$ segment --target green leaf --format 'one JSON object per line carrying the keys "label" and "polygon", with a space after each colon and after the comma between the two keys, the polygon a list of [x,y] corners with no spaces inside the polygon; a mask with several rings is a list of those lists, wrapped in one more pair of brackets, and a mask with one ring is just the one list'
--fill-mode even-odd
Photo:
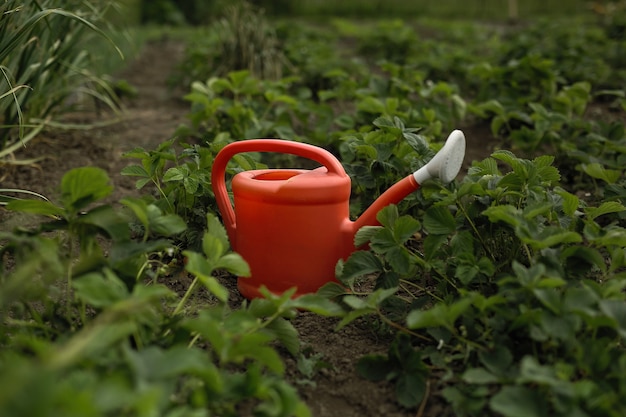
{"label": "green leaf", "polygon": [[128,197],[120,200],[121,203],[132,210],[135,216],[146,229],[149,229],[149,225],[148,204],[144,200],[137,198],[132,198]]}
{"label": "green leaf", "polygon": [[351,286],[354,281],[357,277],[373,273],[379,272],[384,270],[384,267],[381,261],[372,253],[368,251],[357,251],[352,253],[344,265],[342,273],[340,277],[338,277],[340,281],[346,285]]}
{"label": "green leaf", "polygon": [[229,297],[229,293],[227,289],[218,282],[217,279],[211,276],[206,276],[198,273],[198,278],[203,285],[207,288],[207,290],[223,303],[227,302]]}
{"label": "green leaf", "polygon": [[226,252],[227,248],[219,238],[213,235],[208,232],[206,232],[203,237],[202,242],[202,249],[204,254],[211,264],[214,265]]}
{"label": "green leaf", "polygon": [[215,266],[216,269],[222,269],[240,277],[251,277],[251,272],[248,264],[238,253],[228,253],[220,258],[216,263]]}
{"label": "green leaf", "polygon": [[375,252],[379,254],[384,254],[393,249],[397,248],[399,245],[393,235],[392,230],[387,228],[384,228],[374,236],[373,236],[371,241],[370,248]]}
{"label": "green leaf", "polygon": [[387,252],[385,256],[392,270],[400,274],[406,274],[410,272],[412,264],[411,259],[411,255],[405,247],[398,246],[391,249]]}
{"label": "green leaf", "polygon": [[345,295],[349,290],[344,286],[336,282],[328,282],[318,289],[318,290],[315,294],[325,298],[331,299],[340,296]]}
{"label": "green leaf", "polygon": [[167,214],[156,217],[152,217],[150,222],[152,231],[163,236],[172,236],[180,233],[187,229],[187,225],[185,222],[180,216],[173,214]]}
{"label": "green leaf", "polygon": [[186,256],[187,260],[185,267],[187,271],[196,276],[202,276],[206,278],[210,277],[214,269],[214,266],[210,264],[205,257],[198,253],[190,251],[183,251],[183,255]]}
{"label": "green leaf", "polygon": [[224,226],[220,221],[216,215],[212,213],[207,213],[207,231],[212,235],[218,238],[222,243],[225,248],[229,248],[230,246],[227,232]]}
{"label": "green leaf", "polygon": [[166,350],[153,345],[141,350],[126,349],[125,356],[129,361],[135,376],[141,381],[156,381],[179,378],[182,373],[190,374],[206,372],[207,368],[214,368],[213,364],[208,360],[208,356],[201,350],[180,345],[176,345]]}
{"label": "green leaf", "polygon": [[[285,366],[281,358],[275,349],[267,346],[258,346],[254,347],[250,346],[248,350],[248,355],[246,355],[252,359],[255,359],[276,374],[280,375],[284,374],[285,370]],[[245,344],[248,342],[244,339],[240,344]],[[248,338],[249,335],[245,335],[242,339]]]}
{"label": "green leaf", "polygon": [[296,356],[300,349],[300,343],[298,335],[298,332],[291,322],[283,318],[279,317],[267,324],[266,329],[273,333],[273,334],[283,345],[287,349],[291,355]]}
{"label": "green leaf", "polygon": [[48,216],[57,216],[61,217],[65,214],[65,210],[62,208],[57,206],[51,202],[35,200],[13,200],[6,205],[5,207],[9,210],[41,215]]}
{"label": "green leaf", "polygon": [[556,226],[544,228],[540,234],[534,238],[522,237],[522,240],[527,243],[535,249],[543,249],[562,244],[571,243],[578,243],[583,241],[582,236],[576,232],[564,230]]}
{"label": "green leaf", "polygon": [[505,377],[511,369],[511,365],[513,361],[513,357],[509,349],[503,346],[498,346],[489,351],[479,351],[478,355],[481,363],[486,367],[488,371],[497,376]]}
{"label": "green leaf", "polygon": [[501,414],[506,417],[548,417],[548,407],[544,397],[536,392],[529,389],[523,386],[504,386],[499,392],[492,397],[489,403],[490,407],[493,411]]}
{"label": "green leaf", "polygon": [[603,202],[599,207],[593,208],[586,208],[585,211],[587,215],[591,220],[595,220],[597,217],[608,214],[614,213],[618,213],[626,210],[626,207],[621,204],[621,203],[613,201]]}
{"label": "green leaf", "polygon": [[379,223],[383,226],[389,229],[393,229],[395,223],[399,217],[398,209],[396,205],[392,204],[387,206],[380,210],[376,217]]}
{"label": "green leaf", "polygon": [[164,174],[162,180],[165,182],[175,181],[179,181],[183,180],[186,176],[186,172],[184,172],[181,168],[177,167],[172,167],[167,170]]}
{"label": "green leaf", "polygon": [[438,304],[427,310],[412,310],[407,316],[406,320],[408,328],[413,329],[419,329],[433,327],[444,326],[446,322],[445,319],[445,312],[446,308],[443,304]]}
{"label": "green leaf", "polygon": [[[298,309],[309,311],[322,316],[340,316],[345,313],[343,309],[340,305],[329,300],[322,287],[316,294],[305,294],[293,300],[291,306]],[[346,288],[337,285],[337,283],[328,283],[330,284],[334,284],[333,288],[338,288],[342,290],[341,294],[345,294]]]}
{"label": "green leaf", "polygon": [[426,210],[423,221],[424,228],[430,233],[437,235],[447,235],[456,231],[457,226],[454,218],[449,209],[445,207],[433,206]]}
{"label": "green leaf", "polygon": [[513,226],[520,226],[522,219],[522,214],[520,210],[513,206],[509,205],[490,206],[488,209],[484,210],[482,214],[487,216],[489,220],[494,223],[500,221],[501,221]]}
{"label": "green leaf", "polygon": [[622,176],[622,171],[616,170],[607,169],[599,163],[591,163],[589,164],[581,164],[581,169],[588,175],[594,178],[601,179],[609,184],[613,184]]}
{"label": "green leaf", "polygon": [[394,225],[393,230],[394,236],[398,243],[404,243],[415,235],[419,231],[421,226],[419,221],[410,216],[406,215],[398,218]]}
{"label": "green leaf", "polygon": [[580,204],[579,198],[572,194],[562,189],[556,189],[555,191],[563,200],[562,204],[564,213],[569,216],[573,216],[575,212],[578,208]]}
{"label": "green leaf", "polygon": [[109,177],[105,171],[99,168],[93,167],[83,167],[70,170],[62,177],[61,186],[62,200],[65,207],[71,211],[77,211],[92,203],[104,198],[112,192],[113,188],[109,183]]}
{"label": "green leaf", "polygon": [[129,294],[125,285],[113,272],[106,270],[104,274],[95,272],[82,276],[77,279],[73,280],[72,285],[76,292],[76,297],[97,308],[107,307],[127,298]]}
{"label": "green leaf", "polygon": [[494,384],[500,382],[500,378],[491,373],[484,368],[480,367],[481,368],[472,368],[468,369],[461,375],[461,379],[466,382],[470,384]]}
{"label": "green leaf", "polygon": [[356,369],[359,375],[364,378],[375,382],[384,380],[393,369],[393,368],[386,356],[377,354],[367,355],[360,358],[356,365]]}
{"label": "green leaf", "polygon": [[614,320],[616,325],[616,329],[622,338],[626,339],[626,300],[602,300],[599,304],[600,308],[604,314]]}
{"label": "green leaf", "polygon": [[114,210],[111,206],[106,205],[97,207],[80,217],[80,224],[88,224],[96,226],[107,233],[112,240],[118,242],[130,239],[130,231],[128,221]]}
{"label": "green leaf", "polygon": [[360,247],[366,244],[371,241],[371,240],[379,231],[384,228],[381,226],[364,226],[358,230],[355,236],[354,240],[354,244],[356,248]]}
{"label": "green leaf", "polygon": [[405,407],[410,408],[415,407],[423,400],[426,390],[426,386],[427,378],[425,373],[419,372],[413,373],[401,373],[396,380],[396,393],[399,403]]}

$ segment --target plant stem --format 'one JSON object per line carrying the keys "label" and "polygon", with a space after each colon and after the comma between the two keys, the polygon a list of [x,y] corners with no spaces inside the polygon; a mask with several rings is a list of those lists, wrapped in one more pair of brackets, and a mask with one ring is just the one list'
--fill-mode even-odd
{"label": "plant stem", "polygon": [[391,327],[392,327],[405,334],[427,341],[432,342],[432,339],[430,338],[414,332],[393,321],[389,319],[383,314],[381,310],[377,308],[377,313],[383,322]]}
{"label": "plant stem", "polygon": [[475,224],[471,218],[468,214],[463,204],[457,199],[457,205],[462,212],[474,232],[474,233],[480,242],[482,247],[489,256],[494,263],[496,261],[495,257],[488,247],[482,236],[479,232]]}
{"label": "plant stem", "polygon": [[198,277],[195,277],[194,279],[185,293],[182,298],[177,305],[172,314],[174,316],[180,313],[180,312],[187,301],[191,295],[196,286],[198,281]]}
{"label": "plant stem", "polygon": [[427,294],[438,301],[443,301],[443,299],[432,292],[417,284],[413,282],[406,280],[402,279],[401,282],[410,285]]}

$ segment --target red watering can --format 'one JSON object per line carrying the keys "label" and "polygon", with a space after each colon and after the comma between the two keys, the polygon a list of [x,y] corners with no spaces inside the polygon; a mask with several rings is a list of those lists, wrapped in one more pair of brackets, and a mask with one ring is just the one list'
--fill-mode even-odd
{"label": "red watering can", "polygon": [[[250,264],[251,278],[238,278],[238,287],[242,295],[249,299],[261,296],[259,289],[264,284],[271,292],[279,294],[292,287],[297,286],[296,296],[317,291],[322,285],[335,280],[335,267],[339,259],[345,259],[356,250],[353,241],[357,231],[365,225],[378,225],[376,215],[385,206],[395,204],[420,187],[425,180],[436,177],[445,183],[452,181],[460,170],[465,154],[465,136],[459,129],[451,133],[442,149],[426,165],[389,188],[355,221],[349,220],[349,205],[351,181],[338,160],[329,152],[313,145],[276,139],[253,139],[230,143],[221,150],[215,158],[212,170],[212,186],[232,247]],[[233,207],[225,184],[225,173],[228,162],[234,155],[246,152],[267,152],[288,153],[316,161],[323,166],[313,170],[293,169],[268,169],[247,171],[236,174],[232,179]]]}

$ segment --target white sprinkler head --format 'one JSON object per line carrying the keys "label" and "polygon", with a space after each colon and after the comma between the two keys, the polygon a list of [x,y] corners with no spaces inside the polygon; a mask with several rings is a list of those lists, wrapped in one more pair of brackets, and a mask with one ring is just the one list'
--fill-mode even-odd
{"label": "white sprinkler head", "polygon": [[441,149],[428,163],[413,174],[418,185],[431,178],[439,178],[442,182],[446,184],[452,181],[458,174],[462,166],[465,154],[466,143],[464,133],[459,130],[454,130],[449,136]]}

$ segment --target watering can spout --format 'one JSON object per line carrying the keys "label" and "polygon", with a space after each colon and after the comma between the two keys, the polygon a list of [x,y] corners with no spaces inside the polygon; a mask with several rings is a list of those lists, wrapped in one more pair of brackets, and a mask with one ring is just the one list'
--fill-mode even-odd
{"label": "watering can spout", "polygon": [[376,218],[377,214],[385,207],[391,204],[397,204],[408,195],[416,190],[427,180],[433,178],[438,178],[445,184],[451,182],[458,174],[460,170],[464,159],[466,143],[464,133],[459,130],[454,130],[449,136],[441,150],[425,165],[415,172],[409,175],[384,192],[372,205],[365,210],[359,218],[352,223],[351,231],[354,235],[358,230],[364,226],[373,225],[380,225]]}

